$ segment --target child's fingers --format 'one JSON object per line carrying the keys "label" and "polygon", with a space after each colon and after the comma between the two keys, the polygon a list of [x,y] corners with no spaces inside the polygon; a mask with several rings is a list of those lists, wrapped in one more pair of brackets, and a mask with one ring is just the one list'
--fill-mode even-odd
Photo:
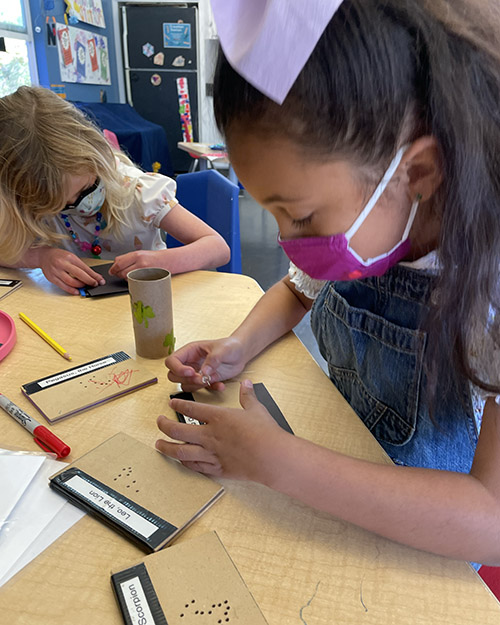
{"label": "child's fingers", "polygon": [[84,264],[82,268],[89,276],[91,278],[95,280],[100,284],[105,284],[105,280],[102,275],[97,272],[90,267]]}
{"label": "child's fingers", "polygon": [[189,444],[174,443],[160,439],[155,442],[155,448],[163,454],[169,457],[183,462],[187,462],[191,463],[196,462],[215,464],[216,460],[214,454],[208,451],[201,446],[197,445]]}
{"label": "child's fingers", "polygon": [[[209,423],[225,412],[225,409],[217,406],[175,398],[170,400],[169,405],[171,408],[187,417],[193,418],[204,423]],[[199,439],[192,442],[198,442],[202,439]]]}
{"label": "child's fingers", "polygon": [[[81,286],[84,284],[90,286],[97,286],[103,278],[101,276],[84,265],[83,267],[77,265],[73,265],[67,269],[68,278],[67,281],[69,283],[73,282],[72,286]],[[76,280],[79,284],[75,284]]]}
{"label": "child's fingers", "polygon": [[185,378],[173,376],[169,373],[167,378],[171,381],[181,385],[183,391],[194,391],[199,390],[206,387],[201,380],[194,379],[190,378]]}
{"label": "child's fingers", "polygon": [[174,375],[184,377],[195,377],[198,373],[200,367],[205,358],[205,353],[200,351],[196,344],[189,344],[177,350],[165,359],[165,365]]}
{"label": "child's fingers", "polygon": [[50,281],[55,285],[71,295],[78,295],[80,294],[79,290],[68,285],[59,278],[57,277],[53,277]]}
{"label": "child's fingers", "polygon": [[[163,415],[160,415],[157,419],[157,425],[159,429],[171,439],[185,443],[202,444],[203,433],[200,429],[201,426],[197,426],[190,424],[180,423],[179,421],[170,419]],[[179,410],[182,414],[186,413],[183,411]],[[185,402],[189,404],[194,402]]]}
{"label": "child's fingers", "polygon": [[182,460],[182,464],[188,468],[199,473],[209,476],[218,477],[222,477],[222,468],[219,463],[215,464],[208,463],[196,461],[197,462],[183,461]]}
{"label": "child's fingers", "polygon": [[125,279],[127,273],[135,268],[136,268],[134,262],[123,262],[125,261],[119,262],[115,261],[115,262],[109,271],[110,275],[115,275],[121,277]]}
{"label": "child's fingers", "polygon": [[112,266],[108,272],[112,275],[116,275],[125,279],[128,272],[134,270],[132,269],[140,268],[144,265],[141,265],[136,262],[137,258],[137,252],[130,252],[116,257]]}
{"label": "child's fingers", "polygon": [[260,403],[255,394],[252,382],[248,379],[246,379],[241,382],[240,387],[240,392],[239,397],[241,406],[245,409],[250,409],[255,405]]}

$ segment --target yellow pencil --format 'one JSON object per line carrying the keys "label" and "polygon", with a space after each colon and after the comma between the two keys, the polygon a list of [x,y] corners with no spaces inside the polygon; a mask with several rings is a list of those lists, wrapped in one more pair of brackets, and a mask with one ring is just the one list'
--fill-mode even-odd
{"label": "yellow pencil", "polygon": [[31,320],[23,313],[19,313],[19,318],[23,321],[42,338],[54,349],[67,360],[72,360],[71,356],[69,355],[67,351],[54,340],[45,332],[37,325]]}

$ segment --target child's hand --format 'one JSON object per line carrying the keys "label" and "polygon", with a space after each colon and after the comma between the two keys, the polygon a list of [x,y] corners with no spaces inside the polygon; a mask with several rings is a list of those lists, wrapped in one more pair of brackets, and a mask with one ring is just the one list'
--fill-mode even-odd
{"label": "child's hand", "polygon": [[39,248],[39,265],[48,280],[70,294],[79,295],[78,289],[86,285],[93,287],[99,285],[105,284],[104,278],[89,267],[78,257],[74,254],[63,249],[46,247],[48,248]]}
{"label": "child's hand", "polygon": [[116,257],[114,262],[109,271],[109,275],[115,275],[120,278],[126,279],[127,273],[135,269],[157,266],[162,266],[155,261],[155,259],[157,252],[148,250],[138,250],[121,255]]}
{"label": "child's hand", "polygon": [[240,402],[243,410],[235,408],[224,408],[211,405],[177,399],[170,400],[170,405],[174,410],[203,422],[200,426],[180,423],[160,416],[157,421],[159,429],[169,437],[182,443],[171,442],[161,439],[156,442],[156,448],[165,455],[178,460],[184,465],[196,471],[209,475],[266,483],[270,481],[276,453],[283,448],[280,442],[287,443],[285,437],[293,436],[279,427],[262,404],[256,398],[252,384],[248,379],[240,385]]}
{"label": "child's hand", "polygon": [[221,380],[226,380],[238,374],[244,369],[246,362],[242,344],[238,339],[231,337],[210,341],[200,341],[187,344],[165,359],[165,365],[169,369],[168,378],[173,382],[180,383],[184,391],[192,391],[207,386],[207,377],[211,388],[215,390],[224,390],[224,385]]}

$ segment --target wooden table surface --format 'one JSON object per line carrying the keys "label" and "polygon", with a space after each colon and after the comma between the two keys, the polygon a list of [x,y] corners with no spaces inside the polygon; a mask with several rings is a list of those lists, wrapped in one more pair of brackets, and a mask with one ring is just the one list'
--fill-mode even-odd
{"label": "wooden table surface", "polygon": [[[207,531],[216,530],[270,625],[395,624],[500,624],[500,605],[468,564],[426,554],[388,541],[256,484],[221,479],[227,494],[177,540],[183,541]],[[110,625],[123,623],[110,587],[110,570],[124,568],[140,559],[143,554],[134,544],[87,515],[0,589],[0,623]],[[19,391],[21,384],[68,368],[68,363],[17,318],[22,310],[72,354],[75,365],[121,350],[135,355],[129,296],[89,299],[66,295],[47,282],[39,270],[18,271],[1,269],[1,277],[22,277],[23,287],[0,302],[0,308],[15,318],[18,336],[15,348],[0,364],[0,390],[34,417],[40,416]],[[290,333],[249,364],[245,374],[255,382],[264,382],[297,435],[351,455],[382,463],[390,461],[296,337]],[[211,272],[197,272],[173,277],[174,326],[178,347],[191,340],[226,336],[242,319],[261,295],[261,288],[249,277]],[[167,380],[163,360],[141,361],[159,376],[159,383],[53,425],[51,429],[72,447],[72,461],[120,430],[152,446],[158,437],[155,418],[162,413],[174,416],[166,402],[176,387]],[[29,434],[6,415],[1,416],[0,446],[38,450]],[[211,399],[226,405],[237,405],[238,385],[236,380],[221,397]]]}

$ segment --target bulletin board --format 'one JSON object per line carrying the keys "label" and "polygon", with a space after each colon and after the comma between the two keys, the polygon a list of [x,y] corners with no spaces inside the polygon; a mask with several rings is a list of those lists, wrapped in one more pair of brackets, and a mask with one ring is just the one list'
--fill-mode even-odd
{"label": "bulletin board", "polygon": [[102,4],[102,0],[64,0],[70,11],[70,14],[75,16],[78,20],[98,27],[105,28],[106,26]]}
{"label": "bulletin board", "polygon": [[111,85],[107,37],[90,31],[63,24],[56,23],[56,27],[60,74],[62,82],[107,85]]}

